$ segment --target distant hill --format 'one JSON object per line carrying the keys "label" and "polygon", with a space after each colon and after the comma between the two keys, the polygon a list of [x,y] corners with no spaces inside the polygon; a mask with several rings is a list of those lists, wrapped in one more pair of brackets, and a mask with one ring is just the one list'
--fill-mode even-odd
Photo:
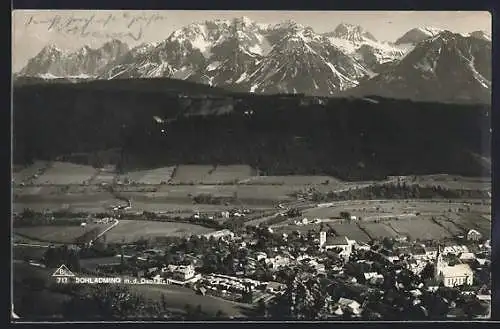
{"label": "distant hill", "polygon": [[63,154],[92,152],[115,148],[122,149],[121,167],[137,160],[151,166],[193,163],[198,164],[248,164],[265,174],[274,175],[300,174],[331,175],[346,179],[376,179],[391,175],[402,175],[444,173],[474,176],[489,175],[478,155],[490,157],[484,152],[490,150],[490,106],[477,104],[465,105],[416,102],[375,97],[330,99],[295,95],[262,95],[234,94],[220,89],[173,80],[112,80],[73,84],[33,84],[14,87],[14,163],[24,163],[37,159],[52,159]]}

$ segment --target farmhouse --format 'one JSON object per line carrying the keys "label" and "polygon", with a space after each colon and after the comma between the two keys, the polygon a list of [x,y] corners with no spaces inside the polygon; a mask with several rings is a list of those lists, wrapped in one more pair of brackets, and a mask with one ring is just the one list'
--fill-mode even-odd
{"label": "farmhouse", "polygon": [[467,236],[466,235],[467,240],[472,241],[477,241],[481,239],[482,238],[482,234],[476,230],[472,229],[468,231]]}

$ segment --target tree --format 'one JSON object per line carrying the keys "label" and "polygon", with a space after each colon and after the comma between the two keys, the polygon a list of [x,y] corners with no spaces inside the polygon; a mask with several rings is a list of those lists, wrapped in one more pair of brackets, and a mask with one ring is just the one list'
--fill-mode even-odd
{"label": "tree", "polygon": [[349,220],[350,218],[350,213],[345,211],[341,211],[343,212],[340,212],[340,217],[344,219]]}
{"label": "tree", "polygon": [[256,311],[257,311],[258,316],[262,316],[265,317],[268,315],[267,312],[267,305],[263,299],[260,299],[258,302]]}
{"label": "tree", "polygon": [[64,304],[63,315],[65,320],[119,320],[133,318],[133,319],[148,318],[163,318],[170,315],[166,310],[162,310],[161,305],[155,302],[149,301],[140,295],[132,294],[127,287],[122,286],[100,285],[98,287],[90,286],[69,301]]}

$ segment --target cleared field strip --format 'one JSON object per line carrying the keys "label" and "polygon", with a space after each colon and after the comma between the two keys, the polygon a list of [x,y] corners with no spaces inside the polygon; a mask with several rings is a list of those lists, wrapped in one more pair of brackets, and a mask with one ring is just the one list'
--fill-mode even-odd
{"label": "cleared field strip", "polygon": [[215,168],[215,166],[207,165],[180,165],[176,167],[174,175],[172,177],[171,181],[175,183],[180,183],[184,184],[197,183],[203,182],[203,181]]}
{"label": "cleared field strip", "polygon": [[136,241],[142,238],[165,236],[188,236],[194,234],[206,234],[215,230],[194,224],[185,223],[163,222],[132,220],[120,220],[119,224],[114,227],[113,229],[106,233],[106,241],[111,242],[131,242]]}
{"label": "cleared field strip", "polygon": [[[440,186],[444,188],[453,189],[480,190],[491,190],[491,180],[485,178],[463,177],[459,176],[439,175],[427,175],[425,176],[418,176],[414,183],[418,184],[421,186]],[[404,179],[409,183],[411,180],[407,177]]]}
{"label": "cleared field strip", "polygon": [[370,237],[358,227],[356,223],[348,223],[346,224],[333,224],[329,225],[337,232],[337,235],[344,236],[346,236],[357,241],[366,242],[370,241]]}
{"label": "cleared field strip", "polygon": [[390,225],[394,230],[398,232],[402,235],[409,235],[413,240],[420,239],[433,239],[440,240],[451,236],[450,232],[428,219],[415,219],[417,218],[408,220],[404,219],[391,221],[388,225]]}
{"label": "cleared field strip", "polygon": [[327,176],[305,176],[296,175],[292,176],[259,176],[253,177],[246,179],[240,181],[239,184],[260,185],[307,185],[334,184],[343,183],[338,179],[333,177]]}
{"label": "cleared field strip", "polygon": [[126,178],[131,183],[141,184],[148,185],[156,185],[165,184],[171,180],[173,174],[176,169],[176,166],[171,166],[167,167],[164,167],[147,170],[135,171],[129,172],[119,177],[119,180],[123,182]]}
{"label": "cleared field strip", "polygon": [[245,165],[228,165],[224,166],[218,166],[207,176],[203,180],[203,184],[222,184],[233,183],[235,184],[242,180],[247,179],[255,175],[255,170],[249,166]]}
{"label": "cleared field strip", "polygon": [[90,231],[95,228],[104,229],[108,226],[106,225],[93,224],[89,224],[85,227],[77,226],[58,226],[54,225],[14,228],[14,233],[30,238],[36,241],[52,242],[57,243],[70,243],[75,242],[75,239],[81,236],[85,233]]}
{"label": "cleared field strip", "polygon": [[17,172],[13,172],[13,178],[15,183],[27,183],[32,180],[33,176],[41,171],[43,171],[49,164],[48,162],[44,161],[36,161],[35,163],[28,167],[26,167]]}
{"label": "cleared field strip", "polygon": [[442,226],[454,236],[459,235],[466,233],[461,228],[457,227],[457,225],[450,221],[445,218],[440,218],[436,219],[439,223]]}
{"label": "cleared field strip", "polygon": [[363,223],[365,224],[360,225],[369,235],[372,239],[382,239],[386,237],[390,238],[399,236],[399,234],[390,227],[386,225],[383,223]]}
{"label": "cleared field strip", "polygon": [[155,199],[168,201],[169,200],[178,200],[187,199],[200,194],[209,194],[215,197],[233,197],[241,201],[252,200],[294,200],[289,194],[301,187],[290,186],[246,186],[224,185],[169,185],[157,187],[155,192],[151,192],[141,191],[141,188],[129,188],[129,187],[117,189],[120,194],[139,200],[151,200]]}
{"label": "cleared field strip", "polygon": [[57,202],[62,203],[85,202],[100,202],[104,200],[116,200],[113,195],[108,192],[97,192],[95,193],[79,193],[57,194],[41,194],[23,195],[19,195],[17,200],[24,203],[33,202],[42,202],[55,203]]}
{"label": "cleared field strip", "polygon": [[37,185],[53,184],[57,185],[74,184],[84,184],[94,177],[98,170],[90,166],[79,165],[70,163],[62,162],[53,162],[49,168],[41,175],[32,182]]}

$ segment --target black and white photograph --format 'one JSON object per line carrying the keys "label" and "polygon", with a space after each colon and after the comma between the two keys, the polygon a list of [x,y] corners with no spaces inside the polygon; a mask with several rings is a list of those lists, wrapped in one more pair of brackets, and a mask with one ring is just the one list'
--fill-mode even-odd
{"label": "black and white photograph", "polygon": [[11,318],[13,322],[184,321],[340,321],[478,321],[491,319],[491,189],[492,14],[486,11],[336,11],[134,10],[25,10],[12,11],[12,101]]}

